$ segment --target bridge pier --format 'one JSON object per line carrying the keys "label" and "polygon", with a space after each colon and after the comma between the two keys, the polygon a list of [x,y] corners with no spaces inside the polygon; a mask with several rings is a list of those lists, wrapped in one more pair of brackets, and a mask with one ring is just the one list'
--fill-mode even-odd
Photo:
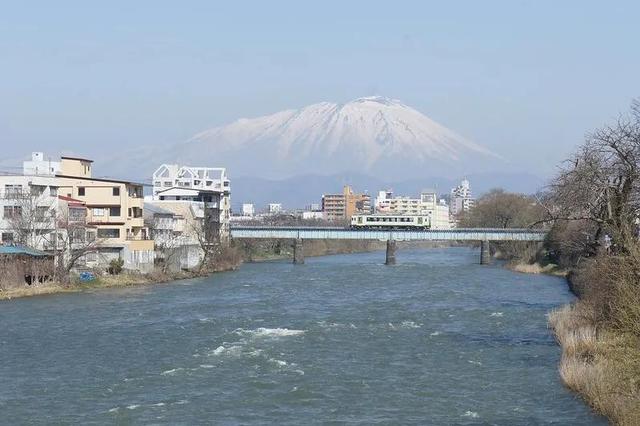
{"label": "bridge pier", "polygon": [[387,240],[386,251],[386,256],[385,265],[395,265],[396,263],[396,241],[392,239],[388,239],[390,240]]}
{"label": "bridge pier", "polygon": [[293,256],[293,264],[304,264],[304,255],[303,240],[300,238],[296,238],[298,239],[295,239],[293,247],[294,251]]}
{"label": "bridge pier", "polygon": [[483,265],[488,265],[491,263],[490,244],[488,240],[482,240],[481,243],[480,250],[481,248],[480,257],[480,264]]}

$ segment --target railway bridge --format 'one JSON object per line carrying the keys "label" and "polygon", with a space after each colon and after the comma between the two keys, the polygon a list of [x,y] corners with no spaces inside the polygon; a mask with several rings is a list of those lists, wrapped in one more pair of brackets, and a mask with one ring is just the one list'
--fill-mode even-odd
{"label": "railway bridge", "polygon": [[230,231],[232,239],[286,239],[293,240],[294,253],[293,260],[294,264],[304,264],[303,240],[324,240],[328,239],[341,240],[373,240],[386,241],[386,264],[391,265],[396,263],[396,241],[467,241],[480,243],[480,264],[486,265],[490,263],[490,241],[512,241],[535,242],[544,241],[547,231],[531,229],[505,229],[479,228],[440,230],[400,230],[356,229],[337,227],[298,227],[264,226],[232,226]]}

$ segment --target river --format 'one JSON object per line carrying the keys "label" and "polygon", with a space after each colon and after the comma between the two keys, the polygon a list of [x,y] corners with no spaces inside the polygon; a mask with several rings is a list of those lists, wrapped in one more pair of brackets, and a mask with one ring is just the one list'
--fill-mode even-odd
{"label": "river", "polygon": [[0,422],[4,424],[346,424],[486,424],[509,425],[556,424],[606,424],[560,384],[557,369],[560,351],[546,325],[546,312],[573,299],[561,278],[513,273],[497,266],[479,266],[477,250],[462,248],[399,250],[397,266],[383,266],[384,252],[306,258],[306,265],[275,262],[243,265],[238,271],[166,284],[46,296],[0,302]]}

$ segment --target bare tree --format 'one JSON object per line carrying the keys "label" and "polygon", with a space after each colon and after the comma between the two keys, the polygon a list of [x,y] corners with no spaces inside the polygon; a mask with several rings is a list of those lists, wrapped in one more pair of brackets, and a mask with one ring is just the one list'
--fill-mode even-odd
{"label": "bare tree", "polygon": [[86,258],[90,253],[97,252],[102,240],[97,237],[97,232],[95,227],[88,225],[86,219],[86,207],[78,205],[74,206],[67,203],[61,203],[56,219],[56,231],[51,241],[50,245],[55,251],[57,259],[57,271],[60,280],[67,280],[72,269],[78,266],[79,261]]}
{"label": "bare tree", "polygon": [[601,246],[604,235],[610,235],[615,242],[615,250],[624,252],[637,237],[637,225],[640,209],[640,102],[634,101],[630,113],[620,117],[615,124],[606,126],[593,132],[570,160],[566,162],[555,180],[550,186],[546,200],[548,219],[555,222],[564,221],[579,221],[591,224],[592,233],[589,237],[589,250],[594,253]]}
{"label": "bare tree", "polygon": [[56,205],[56,199],[45,193],[46,186],[30,185],[26,190],[19,186],[4,192],[4,216],[8,223],[13,235],[14,242],[38,249],[42,249],[50,239],[56,227],[55,219]]}
{"label": "bare tree", "polygon": [[468,227],[473,228],[478,227],[501,228],[524,228],[534,226],[540,226],[539,222],[544,216],[544,209],[535,198],[524,194],[506,192],[502,189],[493,189],[476,200],[475,206],[467,212],[463,212],[460,222],[461,227]]}

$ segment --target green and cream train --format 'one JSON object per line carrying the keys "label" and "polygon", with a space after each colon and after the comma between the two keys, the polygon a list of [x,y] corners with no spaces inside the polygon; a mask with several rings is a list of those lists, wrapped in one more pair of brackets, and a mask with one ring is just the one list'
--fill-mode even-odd
{"label": "green and cream train", "polygon": [[351,217],[351,229],[401,229],[424,230],[431,228],[431,220],[430,216],[424,215],[398,215],[380,214],[362,215],[358,214]]}

